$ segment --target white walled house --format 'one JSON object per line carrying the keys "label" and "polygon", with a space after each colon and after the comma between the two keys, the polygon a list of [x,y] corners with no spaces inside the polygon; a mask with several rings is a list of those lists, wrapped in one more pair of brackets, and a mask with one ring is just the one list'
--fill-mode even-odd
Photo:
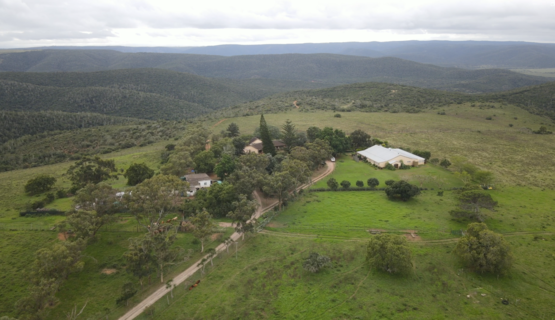
{"label": "white walled house", "polygon": [[401,161],[404,165],[411,166],[416,166],[421,165],[425,163],[425,159],[404,150],[396,148],[386,148],[380,145],[376,145],[364,150],[360,151],[356,153],[369,161],[371,163],[381,168],[383,168],[389,163],[396,168],[400,167]]}
{"label": "white walled house", "polygon": [[197,190],[201,188],[209,188],[211,185],[211,178],[205,173],[202,173],[198,174],[192,174],[186,175],[182,178],[190,184],[189,189],[187,192],[187,196],[191,196],[195,195]]}

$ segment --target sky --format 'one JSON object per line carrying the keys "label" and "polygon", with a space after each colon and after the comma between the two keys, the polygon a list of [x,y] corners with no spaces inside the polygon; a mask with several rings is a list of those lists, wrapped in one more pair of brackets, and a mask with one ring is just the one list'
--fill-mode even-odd
{"label": "sky", "polygon": [[21,48],[41,46],[154,46],[183,47],[228,44],[266,44],[388,41],[415,40],[466,40],[555,42],[555,0],[457,1],[444,0],[440,1],[414,0],[410,1],[330,0],[307,1],[229,0],[176,1],[168,0],[122,0],[116,1],[94,0],[0,0],[0,48]]}

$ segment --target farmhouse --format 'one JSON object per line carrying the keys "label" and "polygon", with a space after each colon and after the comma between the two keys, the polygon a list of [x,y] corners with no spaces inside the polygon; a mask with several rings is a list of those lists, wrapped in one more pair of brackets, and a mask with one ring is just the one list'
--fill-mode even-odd
{"label": "farmhouse", "polygon": [[187,191],[187,196],[191,196],[195,195],[196,191],[200,189],[201,188],[209,188],[211,185],[211,178],[205,173],[202,173],[198,174],[190,174],[186,175],[180,179],[188,182],[190,186],[189,187],[189,191]]}
{"label": "farmhouse", "polygon": [[401,149],[388,148],[378,145],[376,145],[356,153],[366,159],[371,163],[381,168],[383,168],[389,163],[397,168],[402,164],[409,166],[417,166],[425,163],[425,159],[408,152]]}
{"label": "farmhouse", "polygon": [[[244,153],[255,153],[262,154],[263,152],[263,145],[262,141],[258,138],[254,138],[250,141],[249,145],[244,148]],[[282,149],[286,146],[282,141],[278,140],[274,140],[272,141],[276,150],[278,151]]]}

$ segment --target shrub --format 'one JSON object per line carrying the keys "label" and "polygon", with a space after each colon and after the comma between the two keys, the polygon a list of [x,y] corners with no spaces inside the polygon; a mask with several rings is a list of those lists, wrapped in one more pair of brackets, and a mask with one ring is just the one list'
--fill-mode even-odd
{"label": "shrub", "polygon": [[386,180],[385,183],[386,186],[390,186],[394,183],[396,182],[393,180]]}
{"label": "shrub", "polygon": [[335,178],[330,178],[327,182],[328,187],[333,190],[337,190],[339,186],[339,185]]}
{"label": "shrub", "polygon": [[412,266],[412,254],[405,237],[396,235],[386,234],[379,234],[370,240],[367,247],[367,255],[366,259],[370,266],[390,273],[402,273],[410,270]]}
{"label": "shrub", "polygon": [[30,195],[34,195],[49,191],[50,191],[56,182],[56,178],[48,175],[40,175],[28,181],[24,187],[25,192]]}
{"label": "shrub", "polygon": [[363,187],[364,186],[364,182],[360,180],[359,179],[356,183],[356,186],[359,187]]}
{"label": "shrub", "polygon": [[125,171],[124,175],[128,180],[126,185],[134,186],[144,181],[153,177],[154,171],[147,166],[146,164],[142,163],[134,163]]}
{"label": "shrub", "polygon": [[463,210],[451,210],[449,213],[453,219],[458,221],[467,220],[482,222],[486,219],[485,218],[484,215],[479,212],[475,212]]}
{"label": "shrub", "polygon": [[509,123],[509,127],[513,127],[513,126],[512,122],[510,125]]}
{"label": "shrub", "polygon": [[67,191],[63,189],[60,189],[56,191],[56,197],[60,199],[65,198],[67,195]]}
{"label": "shrub", "polygon": [[374,188],[378,186],[379,184],[379,180],[375,178],[369,178],[367,181],[367,185],[372,188]]}
{"label": "shrub", "polygon": [[416,186],[409,183],[403,180],[395,182],[385,189],[386,196],[391,199],[400,199],[406,201],[413,197],[418,195],[421,193],[420,189]]}
{"label": "shrub", "polygon": [[395,170],[394,166],[392,164],[388,163],[387,163],[385,167],[384,168],[384,169],[391,170]]}
{"label": "shrub", "polygon": [[440,167],[441,166],[445,168],[448,168],[451,164],[451,163],[448,159],[444,158],[440,163]]}
{"label": "shrub", "polygon": [[485,118],[487,120],[492,120],[494,119],[490,116]]}
{"label": "shrub", "polygon": [[344,189],[348,189],[351,185],[351,183],[349,181],[345,180],[344,179],[341,183],[341,185]]}
{"label": "shrub", "polygon": [[335,116],[333,117],[340,118],[341,118],[341,114],[337,113],[333,115]]}
{"label": "shrub", "polygon": [[315,273],[327,266],[331,266],[331,260],[328,256],[321,255],[315,252],[311,252],[308,258],[304,260],[303,265],[302,264],[303,268],[304,269],[310,272]]}

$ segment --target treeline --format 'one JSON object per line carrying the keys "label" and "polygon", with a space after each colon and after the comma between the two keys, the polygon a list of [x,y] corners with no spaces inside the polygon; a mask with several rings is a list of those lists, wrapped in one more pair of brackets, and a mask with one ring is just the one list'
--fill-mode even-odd
{"label": "treeline", "polygon": [[152,68],[167,69],[182,72],[186,72],[213,78],[248,79],[277,79],[327,83],[332,85],[373,81],[394,83],[429,88],[474,93],[499,91],[544,83],[549,79],[525,75],[506,70],[495,69],[483,70],[471,70],[452,68],[445,68],[391,57],[375,58],[328,54],[298,54],[235,56],[229,57],[186,54],[135,53],[126,53],[104,50],[44,50],[2,54],[3,62],[0,66],[0,71],[41,72],[95,71],[121,69]]}
{"label": "treeline", "polygon": [[0,111],[0,144],[27,135],[35,135],[43,132],[71,130],[109,125],[115,125],[136,122],[140,121],[136,119],[115,117],[98,114],[88,113],[69,113],[52,111],[36,112],[22,112]]}
{"label": "treeline", "polygon": [[186,126],[184,122],[166,121],[158,121],[156,122],[146,122],[141,124],[97,127],[66,131],[62,132],[56,131],[43,132],[39,134],[24,136],[0,145],[0,171],[7,171],[22,168],[34,167],[79,159],[83,156],[107,153],[137,146],[145,146],[156,142],[180,137]]}

